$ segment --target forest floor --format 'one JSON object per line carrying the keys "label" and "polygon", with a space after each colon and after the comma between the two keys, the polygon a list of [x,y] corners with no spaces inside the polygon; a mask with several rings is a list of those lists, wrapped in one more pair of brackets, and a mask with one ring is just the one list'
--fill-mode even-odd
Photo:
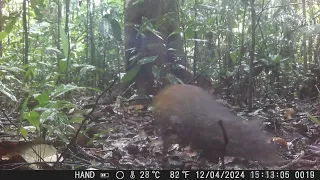
{"label": "forest floor", "polygon": [[[162,144],[161,137],[157,131],[158,128],[153,125],[153,118],[151,114],[150,108],[143,110],[137,110],[141,106],[137,105],[120,109],[116,104],[99,104],[89,120],[90,122],[86,127],[89,138],[78,138],[78,145],[72,149],[72,153],[68,152],[65,161],[72,162],[78,165],[83,169],[92,168],[108,170],[113,169],[126,169],[130,170],[139,169],[162,169]],[[296,101],[290,103],[295,112],[289,112],[283,104],[289,104],[283,102],[267,106],[256,107],[252,113],[247,113],[240,110],[237,111],[240,116],[247,118],[254,116],[265,119],[265,123],[266,127],[273,123],[278,127],[276,137],[273,138],[274,142],[278,144],[280,154],[286,159],[291,160],[290,163],[280,166],[263,167],[258,163],[239,158],[229,157],[225,157],[225,168],[234,170],[259,169],[269,168],[276,169],[320,169],[320,125],[318,120],[318,115],[320,111],[320,107],[318,103],[314,101]],[[168,154],[169,169],[220,169],[220,163],[206,160],[200,160],[197,153],[188,148],[181,149],[178,145],[172,145]],[[0,115],[1,120],[0,133],[1,140],[0,145],[13,138],[5,136],[5,132],[9,129],[9,123],[4,115]],[[5,146],[0,146],[0,169],[6,169],[11,162],[2,158],[9,152],[3,148]],[[59,152],[63,149],[62,146],[56,146]],[[275,130],[266,128],[267,131],[275,132]],[[50,140],[55,141],[56,137]]]}
{"label": "forest floor", "polygon": [[[162,169],[162,144],[161,137],[152,122],[153,120],[150,110],[139,111],[140,105],[133,105],[119,111],[107,112],[105,106],[100,106],[93,117],[95,125],[90,126],[101,130],[94,130],[103,132],[99,139],[95,140],[91,148],[83,148],[86,152],[96,156],[102,157],[110,165],[104,165],[106,169]],[[274,143],[277,143],[279,152],[284,159],[291,160],[290,163],[280,166],[263,167],[258,163],[239,158],[229,157],[225,158],[226,169],[262,169],[266,168],[279,169],[320,169],[320,123],[316,120],[320,111],[320,106],[314,101],[298,101],[294,102],[281,102],[268,106],[256,104],[256,107],[252,113],[245,112],[238,109],[238,114],[244,118],[249,120],[252,116],[264,119],[264,130],[277,133],[273,139]],[[169,169],[216,169],[220,168],[220,163],[206,160],[200,160],[197,153],[187,147],[182,149],[177,145],[172,145],[168,154]],[[285,104],[291,104],[291,108],[286,108]],[[114,107],[114,104],[106,106]],[[274,129],[276,123],[277,130]]]}

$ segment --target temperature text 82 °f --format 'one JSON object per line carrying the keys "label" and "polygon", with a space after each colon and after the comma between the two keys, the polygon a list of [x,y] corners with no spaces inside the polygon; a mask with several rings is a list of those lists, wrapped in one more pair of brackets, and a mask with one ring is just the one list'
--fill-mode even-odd
{"label": "temperature text 82 \u00b0f", "polygon": [[153,178],[153,177],[157,179],[161,178],[160,177],[160,171],[157,171],[154,170],[150,171],[140,171],[139,173],[140,179],[146,179]]}
{"label": "temperature text 82 \u00b0f", "polygon": [[186,171],[184,170],[182,171],[170,171],[169,177],[172,179],[180,179],[180,177],[183,178],[187,179],[188,175],[189,177],[190,171]]}

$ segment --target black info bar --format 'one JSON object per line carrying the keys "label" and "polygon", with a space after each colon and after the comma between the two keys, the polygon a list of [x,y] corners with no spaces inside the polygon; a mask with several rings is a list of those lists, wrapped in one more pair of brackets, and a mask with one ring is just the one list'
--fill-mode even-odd
{"label": "black info bar", "polygon": [[167,179],[320,179],[320,170],[99,170],[63,171],[0,171],[0,179],[26,179],[26,178],[35,180],[36,179],[44,179],[48,178],[57,180],[68,179],[102,179],[123,180],[144,179],[148,180]]}

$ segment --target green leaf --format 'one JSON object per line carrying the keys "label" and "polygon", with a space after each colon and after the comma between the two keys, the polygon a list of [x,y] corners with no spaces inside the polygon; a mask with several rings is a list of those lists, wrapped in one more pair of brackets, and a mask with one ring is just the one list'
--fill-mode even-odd
{"label": "green leaf", "polygon": [[[233,74],[231,72],[227,70],[226,72],[226,76],[229,77]],[[247,69],[249,70],[249,67],[247,65],[248,68]]]}
{"label": "green leaf", "polygon": [[36,99],[41,107],[46,106],[50,101],[50,96],[49,98],[50,92],[51,91],[46,91],[40,95],[36,97]]}
{"label": "green leaf", "polygon": [[39,0],[31,0],[31,7],[34,8],[39,4]]}
{"label": "green leaf", "polygon": [[0,41],[7,37],[8,33],[4,32],[0,32]]}
{"label": "green leaf", "polygon": [[46,51],[50,53],[55,53],[59,54],[62,52],[58,49],[53,47],[48,47],[47,46]]}
{"label": "green leaf", "polygon": [[50,103],[51,107],[60,110],[58,109],[63,109],[68,108],[66,109],[76,108],[76,105],[68,101],[60,100],[58,101],[53,101]]}
{"label": "green leaf", "polygon": [[68,138],[63,132],[59,131],[57,131],[56,134],[64,143],[68,144],[69,143],[69,139]]}
{"label": "green leaf", "polygon": [[12,30],[14,26],[17,21],[18,17],[14,17],[6,26],[5,28],[5,32],[9,34]]}
{"label": "green leaf", "polygon": [[161,32],[157,31],[153,26],[152,22],[148,19],[144,17],[143,16],[142,21],[142,23],[143,21],[140,31],[144,32],[142,31],[147,30],[151,32],[160,39],[163,40],[163,38]]}
{"label": "green leaf", "polygon": [[233,62],[236,62],[237,58],[240,57],[240,53],[238,51],[234,51],[230,53],[231,58]]}
{"label": "green leaf", "polygon": [[31,66],[27,65],[24,67],[28,67],[28,69],[25,74],[25,79],[31,79],[35,77],[36,73],[36,66]]}
{"label": "green leaf", "polygon": [[279,63],[282,58],[281,55],[274,55],[276,56],[272,56],[271,59],[273,63]]}
{"label": "green leaf", "polygon": [[309,118],[315,123],[318,125],[320,125],[320,122],[317,118],[310,114],[308,114]]}
{"label": "green leaf", "polygon": [[23,112],[26,111],[29,99],[31,98],[29,97],[27,98],[26,98],[22,105],[21,111]]}
{"label": "green leaf", "polygon": [[130,82],[135,76],[136,76],[140,69],[140,66],[136,66],[131,69],[122,77],[121,82],[124,83]]}
{"label": "green leaf", "polygon": [[69,42],[66,34],[64,28],[63,28],[60,26],[59,25],[60,30],[60,34],[62,45],[63,53],[66,59],[67,57],[68,59],[69,49]]}
{"label": "green leaf", "polygon": [[0,80],[0,92],[2,93],[11,99],[12,101],[17,102],[17,101],[16,97],[12,94],[11,90],[4,85],[6,84],[3,84]]}
{"label": "green leaf", "polygon": [[152,28],[153,25],[152,25],[151,21],[147,18],[143,16],[142,19],[142,26],[144,26],[144,28],[148,28],[146,27]]}
{"label": "green leaf", "polygon": [[153,74],[156,79],[160,79],[160,68],[156,66],[153,66],[152,71]]}
{"label": "green leaf", "polygon": [[84,88],[86,87],[80,87],[69,84],[65,85],[59,85],[52,93],[52,97],[55,98],[64,94],[67,92],[74,90],[86,89]]}
{"label": "green leaf", "polygon": [[43,13],[41,13],[41,10],[37,7],[33,7],[33,10],[35,14],[38,19],[42,19],[43,17]]}
{"label": "green leaf", "polygon": [[184,82],[173,74],[169,73],[167,76],[169,81],[170,81],[170,83],[174,84],[181,83],[179,84],[184,84]]}
{"label": "green leaf", "polygon": [[186,31],[185,35],[186,37],[186,39],[192,39],[194,36],[194,30],[192,28],[188,28]]}
{"label": "green leaf", "polygon": [[67,67],[67,63],[66,59],[61,59],[59,65],[59,72],[62,73],[66,73]]}
{"label": "green leaf", "polygon": [[144,0],[137,0],[133,2],[132,5],[137,5],[144,2]]}
{"label": "green leaf", "polygon": [[12,75],[6,75],[5,78],[7,80],[13,82],[14,79],[17,83],[22,84],[22,82],[20,81],[21,80]]}
{"label": "green leaf", "polygon": [[0,70],[4,70],[16,73],[19,73],[25,71],[22,69],[17,67],[13,67],[5,66],[0,65]]}
{"label": "green leaf", "polygon": [[174,32],[170,33],[170,36],[169,34],[168,38],[172,36],[173,35],[182,33],[184,31],[180,28],[177,28]]}
{"label": "green leaf", "polygon": [[40,118],[40,123],[42,124],[48,120],[56,119],[57,114],[58,112],[57,110],[52,108],[48,108],[47,110],[43,111],[43,113],[41,113]]}
{"label": "green leaf", "polygon": [[80,123],[85,119],[82,117],[75,117],[77,118],[73,118],[71,121],[71,122],[76,123]]}
{"label": "green leaf", "polygon": [[114,36],[117,41],[121,41],[121,33],[122,35],[121,28],[119,22],[114,19],[113,19],[110,21],[113,33]]}
{"label": "green leaf", "polygon": [[152,56],[150,57],[145,57],[139,60],[137,64],[140,65],[142,65],[152,62],[157,59],[158,56]]}
{"label": "green leaf", "polygon": [[28,131],[24,128],[20,128],[19,130],[20,130],[21,135],[25,138],[27,138]]}
{"label": "green leaf", "polygon": [[283,58],[285,59],[281,59],[280,62],[283,62],[281,63],[286,62],[290,60],[290,58]]}
{"label": "green leaf", "polygon": [[134,65],[139,59],[141,55],[139,52],[138,54],[137,54],[133,56],[129,59],[130,65]]}
{"label": "green leaf", "polygon": [[[11,55],[0,57],[0,64],[11,63],[9,62],[16,58],[16,55],[14,54],[12,55]],[[1,35],[1,31],[0,33]]]}
{"label": "green leaf", "polygon": [[34,127],[39,128],[40,124],[40,117],[39,113],[35,112],[36,111],[32,111],[28,113],[24,113],[24,115],[23,115],[25,119],[27,119],[31,125],[36,126]]}
{"label": "green leaf", "polygon": [[91,65],[83,65],[83,66],[80,71],[80,75],[84,75],[88,72],[97,70],[96,69],[96,67]]}

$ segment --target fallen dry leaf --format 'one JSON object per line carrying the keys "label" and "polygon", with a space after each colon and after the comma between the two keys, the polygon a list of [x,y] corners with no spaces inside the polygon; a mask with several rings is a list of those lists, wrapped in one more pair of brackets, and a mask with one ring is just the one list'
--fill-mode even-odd
{"label": "fallen dry leaf", "polygon": [[284,112],[284,119],[285,119],[289,120],[294,118],[296,115],[296,113],[294,109],[292,108],[286,108]]}
{"label": "fallen dry leaf", "polygon": [[[43,161],[47,163],[47,165],[52,166],[54,162],[56,162],[59,155],[58,156],[57,151],[52,145],[44,144],[33,144],[35,145],[29,144],[24,144],[13,149],[5,155],[5,158],[11,159],[12,157],[19,156],[23,158],[26,162],[30,163],[43,162]],[[30,165],[30,168],[35,169],[39,169],[34,165]],[[63,159],[62,157],[60,161],[64,160]]]}
{"label": "fallen dry leaf", "polygon": [[272,141],[286,147],[288,147],[288,142],[282,138],[278,137],[274,137],[273,139],[272,137]]}

